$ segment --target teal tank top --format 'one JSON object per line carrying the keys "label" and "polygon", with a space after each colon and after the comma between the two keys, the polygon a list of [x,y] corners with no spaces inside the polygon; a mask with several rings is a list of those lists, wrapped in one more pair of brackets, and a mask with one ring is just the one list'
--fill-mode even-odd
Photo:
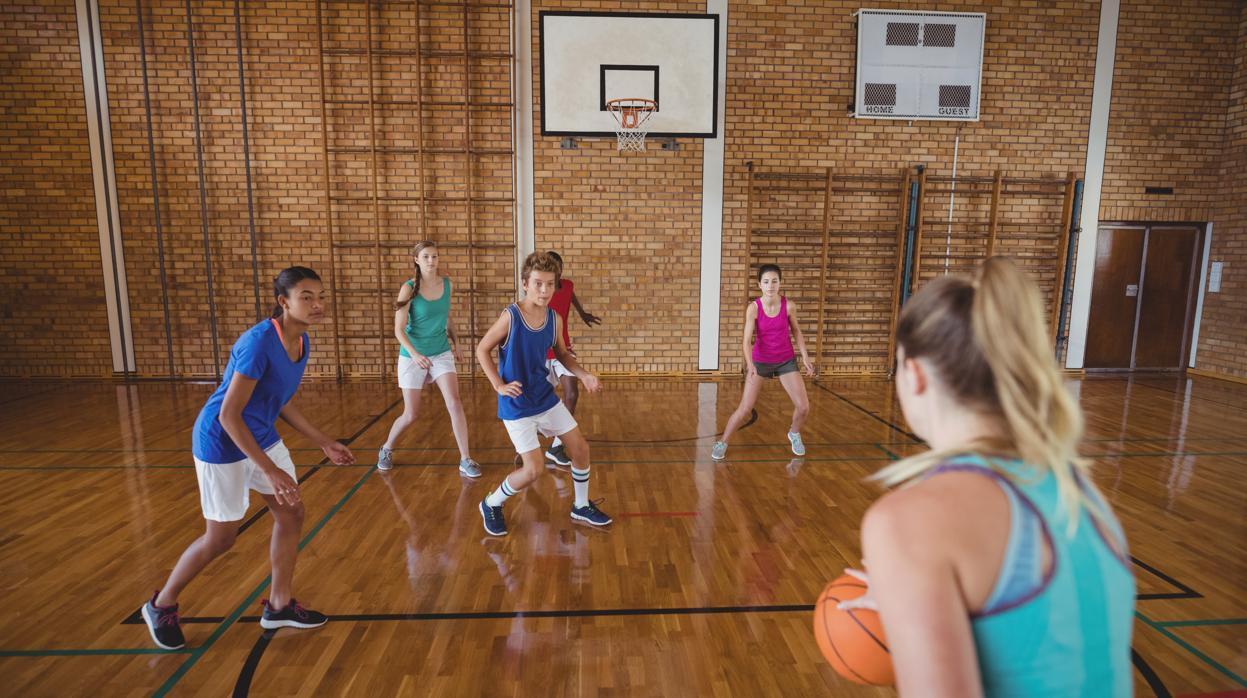
{"label": "teal tank top", "polygon": [[[404,331],[416,350],[422,355],[431,357],[451,350],[449,339],[446,331],[451,298],[451,281],[449,277],[443,277],[444,289],[441,297],[434,301],[428,301],[416,292],[408,305],[408,320]],[[400,344],[400,356],[411,357],[404,346]],[[405,285],[415,290],[414,280],[408,280]]]}
{"label": "teal tank top", "polygon": [[[1000,572],[985,608],[971,619],[985,696],[1007,696],[1011,698],[1130,697],[1133,693],[1130,647],[1136,591],[1123,531],[1096,490],[1080,482],[1083,492],[1109,516],[1100,523],[1082,509],[1074,536],[1067,535],[1068,518],[1060,504],[1055,476],[1015,460],[993,459],[990,464],[980,456],[962,456],[949,461],[930,472],[971,471],[993,478],[1005,493],[1010,505],[1010,534]],[[1045,572],[1041,562],[1045,543],[1052,551],[1052,565]]]}

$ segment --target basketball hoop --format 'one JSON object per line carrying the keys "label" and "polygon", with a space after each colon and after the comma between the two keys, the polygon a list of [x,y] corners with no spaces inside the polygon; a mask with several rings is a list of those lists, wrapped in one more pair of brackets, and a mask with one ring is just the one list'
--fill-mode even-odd
{"label": "basketball hoop", "polygon": [[619,151],[645,151],[645,139],[648,131],[647,122],[657,109],[657,101],[639,98],[622,98],[606,101],[606,107],[617,122],[616,132],[618,137],[617,147]]}

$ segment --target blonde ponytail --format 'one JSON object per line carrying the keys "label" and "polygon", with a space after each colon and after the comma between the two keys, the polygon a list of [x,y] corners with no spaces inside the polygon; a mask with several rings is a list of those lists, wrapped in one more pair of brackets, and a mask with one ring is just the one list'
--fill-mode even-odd
{"label": "blonde ponytail", "polygon": [[873,478],[890,487],[912,481],[951,456],[968,453],[1019,458],[1032,467],[1049,470],[1055,477],[1071,535],[1076,528],[1079,511],[1085,506],[1094,517],[1105,514],[1089,494],[1088,463],[1076,454],[1083,428],[1081,411],[1065,386],[1049,345],[1038,287],[1008,259],[995,256],[983,262],[972,277],[944,277],[928,283],[906,306],[898,323],[897,342],[908,358],[926,357],[957,401],[977,411],[999,415],[1006,429],[999,439],[962,445],[955,449],[929,452],[899,461],[876,474]]}

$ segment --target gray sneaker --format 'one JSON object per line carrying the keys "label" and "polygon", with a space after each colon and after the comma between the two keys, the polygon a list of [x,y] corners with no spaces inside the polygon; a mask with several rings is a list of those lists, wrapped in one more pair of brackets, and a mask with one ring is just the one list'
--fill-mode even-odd
{"label": "gray sneaker", "polygon": [[393,467],[393,454],[392,449],[385,447],[379,448],[378,456],[377,469],[381,471],[390,471]]}
{"label": "gray sneaker", "polygon": [[791,446],[792,453],[797,456],[804,456],[806,452],[800,433],[789,432],[788,436]]}
{"label": "gray sneaker", "polygon": [[459,467],[461,474],[470,478],[477,478],[481,477],[482,473],[480,465],[473,459],[469,457],[461,460]]}
{"label": "gray sneaker", "polygon": [[721,441],[717,441],[712,445],[711,456],[712,460],[723,460],[725,457],[727,448],[727,444]]}

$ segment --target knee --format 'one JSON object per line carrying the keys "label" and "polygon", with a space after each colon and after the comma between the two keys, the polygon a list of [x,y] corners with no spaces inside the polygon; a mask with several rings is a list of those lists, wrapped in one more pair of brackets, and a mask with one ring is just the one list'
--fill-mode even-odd
{"label": "knee", "polygon": [[795,403],[794,408],[794,413],[799,416],[805,417],[809,411],[809,404],[807,400],[802,400]]}
{"label": "knee", "polygon": [[568,455],[578,467],[587,468],[590,454],[590,450],[587,442],[581,441],[573,445],[565,444]]}
{"label": "knee", "polygon": [[205,542],[209,553],[214,557],[222,555],[233,547],[237,536],[237,531],[233,529],[226,531],[212,531],[205,535]]}
{"label": "knee", "polygon": [[305,516],[305,509],[302,502],[298,502],[292,505],[281,505],[272,508],[273,514],[278,523],[299,527],[302,526]]}

